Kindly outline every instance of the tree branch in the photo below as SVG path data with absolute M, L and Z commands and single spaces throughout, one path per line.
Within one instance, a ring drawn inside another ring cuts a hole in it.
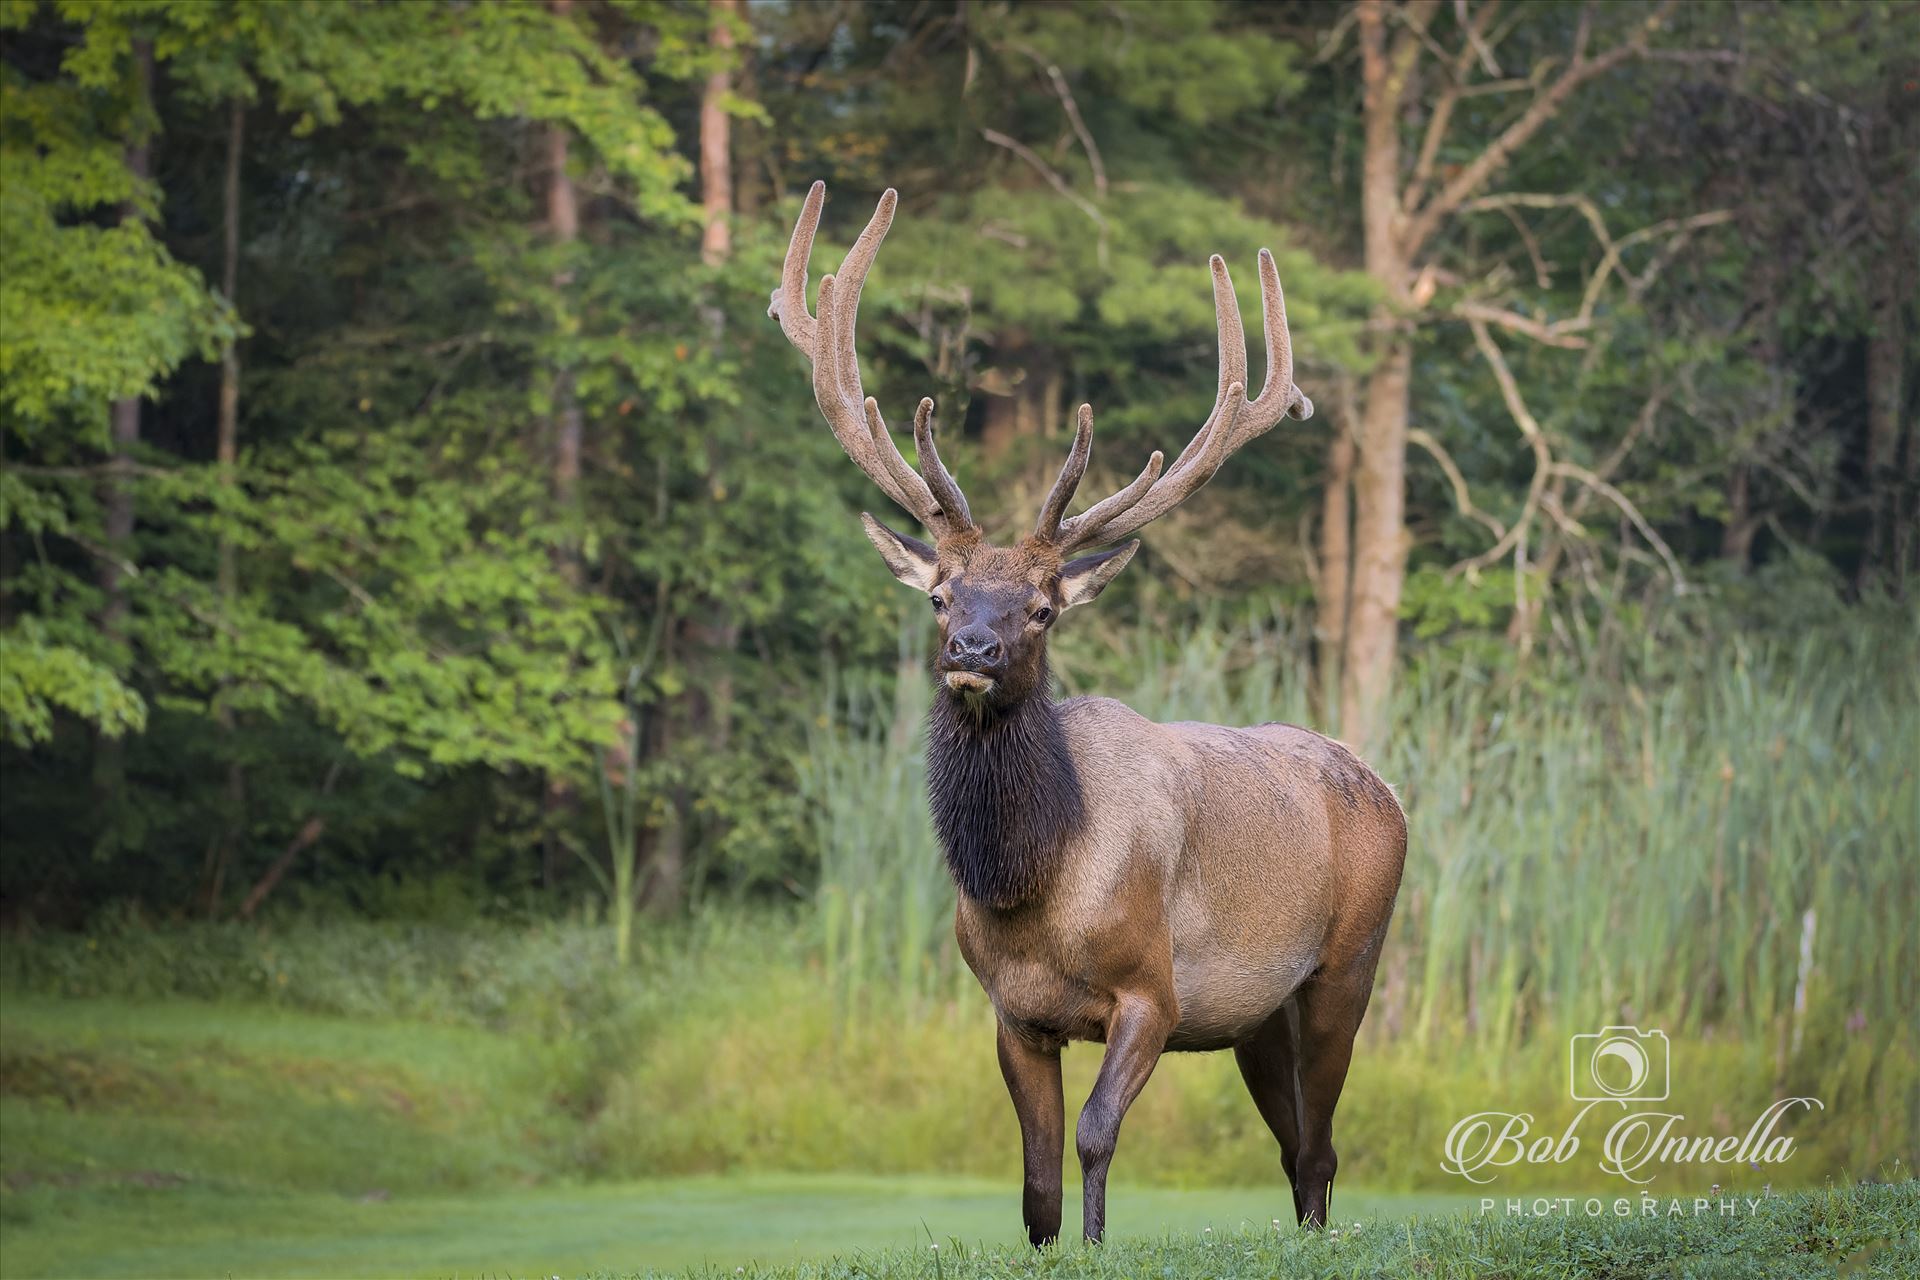
M 1492 75 L 1498 75 L 1498 68 L 1493 64 L 1491 50 L 1484 44 L 1484 30 L 1500 8 L 1500 0 L 1488 0 L 1468 19 L 1466 0 L 1456 0 L 1456 13 L 1465 32 L 1464 44 L 1451 62 L 1449 83 L 1436 102 L 1429 118 L 1413 173 L 1402 199 L 1403 208 L 1415 208 L 1424 194 L 1450 123 L 1451 115 L 1466 90 L 1465 79 L 1476 54 Z
M 1500 0 L 1488 0 L 1483 6 L 1483 12 L 1470 22 L 1468 15 L 1468 0 L 1455 0 L 1456 17 L 1465 32 L 1466 46 L 1478 57 L 1485 74 L 1497 77 L 1501 75 L 1501 70 L 1494 57 L 1491 46 L 1484 38 L 1485 27 L 1490 22 L 1493 12 L 1499 8 Z
M 1451 312 L 1459 318 L 1496 324 L 1546 345 L 1564 349 L 1581 349 L 1587 346 L 1585 339 L 1572 335 L 1569 330 L 1581 326 L 1568 322 L 1547 324 L 1512 311 L 1471 301 L 1464 301 L 1454 305 Z
M 1468 319 L 1476 344 L 1493 371 L 1510 414 L 1535 454 L 1536 466 L 1520 515 L 1513 526 L 1487 551 L 1457 563 L 1448 572 L 1450 576 L 1463 572 L 1472 574 L 1504 557 L 1517 543 L 1536 513 L 1553 461 L 1542 430 L 1526 405 L 1509 367 L 1482 320 Z
M 1108 193 L 1108 181 L 1101 153 L 1084 121 L 1076 102 L 1059 67 L 1050 63 L 1045 66 L 1047 74 L 1089 162 L 1097 196 L 1104 200 Z
M 1534 269 L 1537 287 L 1543 290 L 1549 289 L 1552 283 L 1551 275 L 1537 240 L 1524 219 L 1512 207 L 1504 207 L 1500 210 L 1508 220 L 1522 240 Z
M 1617 488 L 1585 468 L 1570 462 L 1554 462 L 1549 464 L 1550 472 L 1578 481 L 1615 504 L 1635 527 L 1646 541 L 1658 552 L 1674 582 L 1676 592 L 1684 593 L 1687 589 L 1686 580 L 1678 562 L 1670 548 L 1629 499 Z
M 1104 266 L 1109 227 L 1105 218 L 1093 204 L 1073 190 L 1063 177 L 1041 157 L 1016 139 L 991 128 L 983 128 L 980 135 L 987 141 L 1010 151 L 1039 173 L 1056 192 L 1073 204 L 1091 219 L 1099 230 L 1099 258 Z
M 1591 60 L 1579 54 L 1552 84 L 1538 94 L 1526 110 L 1415 214 L 1405 233 L 1404 252 L 1410 257 L 1417 253 L 1447 215 L 1455 211 L 1547 123 L 1576 89 L 1644 52 L 1647 39 L 1664 21 L 1678 0 L 1665 0 L 1628 40 Z
M 1445 475 L 1453 492 L 1456 508 L 1461 515 L 1481 523 L 1498 539 L 1505 538 L 1507 527 L 1495 517 L 1475 505 L 1464 477 L 1448 453 L 1432 434 L 1421 428 L 1411 428 L 1408 432 L 1408 441 L 1421 447 L 1433 456 Z
M 1602 257 L 1584 287 L 1580 306 L 1575 317 L 1546 324 L 1544 328 L 1557 337 L 1589 328 L 1602 290 L 1616 270 L 1638 296 L 1671 260 L 1672 252 L 1659 253 L 1643 272 L 1636 276 L 1623 262 L 1624 250 L 1660 235 L 1671 234 L 1680 239 L 1699 229 L 1729 222 L 1734 218 L 1733 210 L 1714 210 L 1650 224 L 1616 240 L 1611 234 L 1596 203 L 1584 194 L 1501 193 L 1462 202 L 1459 212 L 1499 211 L 1510 216 L 1515 207 L 1576 209 L 1587 222 L 1602 248 Z M 1464 307 L 1477 304 L 1462 304 L 1454 309 L 1465 317 Z M 1553 345 L 1585 345 L 1557 342 Z

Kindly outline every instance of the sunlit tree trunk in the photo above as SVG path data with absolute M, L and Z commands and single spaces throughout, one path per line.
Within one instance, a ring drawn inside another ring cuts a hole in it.
M 552 489 L 557 506 L 565 512 L 575 505 L 580 475 L 583 425 L 571 368 L 564 365 L 554 371 L 554 416 L 552 432 Z M 566 125 L 555 123 L 546 128 L 547 172 L 547 220 L 549 233 L 555 242 L 568 246 L 579 239 L 580 223 L 577 195 L 568 170 L 570 138 Z M 552 11 L 563 18 L 570 13 L 573 0 L 549 0 Z M 562 288 L 572 283 L 571 272 L 563 272 L 554 283 Z M 569 565 L 569 571 L 577 574 L 577 565 Z
M 702 742 L 716 754 L 725 751 L 730 741 L 734 685 L 729 666 L 740 632 L 725 600 L 715 600 L 686 619 L 682 627 L 683 655 L 695 672 L 686 692 L 665 702 L 656 712 L 654 752 L 663 756 L 675 741 Z M 735 24 L 740 14 L 739 0 L 709 0 L 709 42 L 716 61 L 703 86 L 699 114 L 699 173 L 703 219 L 702 260 L 709 266 L 720 266 L 730 257 L 734 196 L 731 117 L 726 104 L 734 89 Z M 648 912 L 663 916 L 679 911 L 687 899 L 687 847 L 692 835 L 692 786 L 684 775 L 673 778 L 659 822 L 645 833 L 639 895 Z M 725 314 L 717 305 L 707 310 L 708 325 L 716 342 L 724 332 Z M 715 451 L 709 454 L 709 483 L 722 460 Z
M 1365 118 L 1362 169 L 1362 216 L 1366 270 L 1384 291 L 1372 324 L 1385 346 L 1363 389 L 1354 490 L 1353 565 L 1341 689 L 1341 735 L 1367 749 L 1377 745 L 1397 647 L 1398 612 L 1409 545 L 1404 523 L 1405 477 L 1413 336 L 1408 316 L 1411 269 L 1400 190 L 1400 114 L 1420 46 L 1417 37 L 1436 8 L 1430 1 L 1406 6 L 1390 43 L 1382 0 L 1363 0 L 1359 7 Z
M 1390 692 L 1397 645 L 1398 613 L 1410 541 L 1404 524 L 1405 460 L 1411 373 L 1411 343 L 1403 337 L 1394 339 L 1367 381 L 1354 489 L 1353 571 L 1341 689 L 1341 733 L 1349 742 L 1371 749 L 1378 746 L 1382 731 L 1381 717 Z
M 1352 404 L 1341 403 L 1329 444 L 1320 533 L 1320 563 L 1315 622 L 1323 715 L 1336 716 L 1346 646 L 1352 557 L 1351 485 L 1356 451 L 1351 420 Z
M 724 106 L 732 90 L 732 69 L 728 61 L 721 61 L 709 75 L 704 85 L 699 116 L 700 162 L 704 224 L 702 243 L 702 257 L 710 266 L 725 261 L 730 253 L 730 235 L 733 200 L 730 118 Z M 711 45 L 716 54 L 730 53 L 734 46 L 733 20 L 739 15 L 739 0 L 710 0 L 712 16 Z
M 1380 746 L 1397 645 L 1397 619 L 1410 544 L 1403 514 L 1415 327 L 1433 298 L 1437 278 L 1423 256 L 1437 235 L 1553 119 L 1576 90 L 1644 52 L 1647 40 L 1674 5 L 1668 0 L 1639 23 L 1627 38 L 1596 55 L 1587 48 L 1584 17 L 1570 58 L 1543 60 L 1530 78 L 1539 86 L 1531 98 L 1465 165 L 1436 166 L 1439 145 L 1465 91 L 1467 69 L 1502 11 L 1494 2 L 1455 5 L 1455 14 L 1467 29 L 1449 67 L 1435 66 L 1431 93 L 1416 93 L 1412 82 L 1426 52 L 1439 47 L 1429 36 L 1438 0 L 1358 0 L 1356 11 L 1363 71 L 1362 218 L 1365 268 L 1382 292 L 1371 322 L 1379 356 L 1363 391 L 1354 497 L 1353 561 L 1341 702 L 1341 734 L 1367 749 Z M 1410 103 L 1425 109 L 1421 148 L 1404 192 L 1401 137 Z

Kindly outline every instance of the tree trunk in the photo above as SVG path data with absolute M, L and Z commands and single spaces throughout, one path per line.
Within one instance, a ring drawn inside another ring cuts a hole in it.
M 730 118 L 723 106 L 732 89 L 732 69 L 729 59 L 722 58 L 705 83 L 699 113 L 700 163 L 704 225 L 701 256 L 710 266 L 725 261 L 730 251 L 730 220 L 733 209 L 733 186 L 730 147 Z M 734 47 L 733 21 L 739 14 L 739 0 L 709 0 L 712 15 L 711 44 L 717 54 L 729 53 Z
M 1350 403 L 1341 405 L 1329 445 L 1321 527 L 1319 589 L 1315 624 L 1322 695 L 1322 715 L 1335 718 L 1347 639 L 1352 553 L 1351 485 L 1356 453 Z
M 724 752 L 730 742 L 734 686 L 729 657 L 738 642 L 739 630 L 724 599 L 715 599 L 682 626 L 683 651 L 696 674 L 688 688 L 661 708 L 659 751 L 665 751 L 668 737 L 703 740 L 714 753 Z M 731 119 L 723 105 L 732 91 L 734 34 L 731 22 L 739 15 L 739 0 L 709 0 L 711 17 L 710 39 L 717 65 L 704 84 L 700 108 L 700 178 L 703 215 L 702 258 L 709 267 L 723 264 L 730 255 L 734 191 L 731 156 Z M 686 898 L 686 848 L 692 826 L 692 792 L 684 776 L 670 787 L 664 823 L 650 833 L 640 888 L 641 902 L 652 915 L 677 914 Z M 724 332 L 725 312 L 715 305 L 706 318 L 716 341 Z M 708 484 L 711 489 L 724 459 L 716 447 L 708 453 Z
M 584 427 L 572 367 L 564 362 L 552 370 L 553 413 L 550 428 L 550 488 L 555 510 L 565 522 L 577 511 Z M 578 241 L 580 224 L 577 194 L 568 171 L 570 136 L 566 126 L 557 122 L 546 125 L 545 142 L 547 169 L 546 209 L 548 234 L 562 246 Z M 549 776 L 542 791 L 544 837 L 541 848 L 543 885 L 551 889 L 556 884 L 564 853 L 559 830 L 576 808 L 576 790 L 566 778 Z M 557 569 L 567 581 L 578 584 L 582 572 L 577 550 L 569 532 L 554 554 Z M 563 21 L 572 11 L 572 0 L 549 0 L 549 10 Z M 562 291 L 574 282 L 571 270 L 558 273 L 552 283 Z
M 1344 739 L 1366 751 L 1379 747 L 1384 729 L 1381 719 L 1390 690 L 1397 645 L 1398 613 L 1410 540 L 1404 524 L 1405 471 L 1411 368 L 1411 340 L 1402 334 L 1385 353 L 1367 382 L 1356 473 L 1353 574 L 1341 693 L 1341 732 Z
M 111 556 L 100 567 L 100 583 L 105 597 L 99 619 L 102 630 L 117 639 L 128 607 L 122 580 L 122 564 L 131 559 L 131 542 L 135 521 L 133 491 L 124 473 L 131 468 L 133 450 L 140 437 L 141 399 L 136 394 L 113 402 L 111 410 L 111 472 L 117 473 L 105 484 L 103 534 Z M 129 173 L 143 185 L 151 176 L 152 85 L 154 64 L 151 41 L 135 40 L 134 51 L 137 102 L 132 135 L 125 148 L 124 162 Z M 136 206 L 130 201 L 121 209 L 122 222 L 131 222 L 139 217 Z
M 223 195 L 223 249 L 222 292 L 229 305 L 237 309 L 240 227 L 241 162 L 244 148 L 245 106 L 237 99 L 230 105 L 229 140 Z M 217 916 L 225 877 L 233 846 L 245 826 L 245 768 L 235 759 L 228 762 L 224 816 L 202 877 L 202 910 L 209 918 Z M 230 339 L 222 349 L 217 419 L 216 461 L 222 485 L 233 485 L 237 456 L 240 368 L 236 338 Z M 218 545 L 217 583 L 223 603 L 230 608 L 237 591 L 236 551 L 231 540 L 223 532 Z M 235 730 L 234 715 L 221 699 L 214 718 L 231 743 Z
M 284 877 L 299 855 L 318 841 L 325 831 L 326 821 L 322 816 L 315 815 L 308 818 L 293 838 L 249 892 L 239 911 L 240 919 L 249 921 Z
M 229 305 L 237 309 L 240 229 L 239 222 L 241 163 L 244 145 L 245 106 L 237 100 L 230 107 L 229 141 L 223 193 L 223 256 L 222 291 Z M 217 463 L 222 484 L 233 484 L 237 453 L 240 369 L 236 338 L 228 341 L 222 349 L 217 419 Z M 233 543 L 223 535 L 219 544 L 218 581 L 222 598 L 230 598 L 236 591 L 237 576 Z
M 661 820 L 642 825 L 634 834 L 638 849 L 636 858 L 637 882 L 633 896 L 650 915 L 669 916 L 678 913 L 684 896 L 686 817 L 689 799 L 684 781 L 676 777 L 669 786 Z M 685 698 L 667 699 L 646 718 L 641 745 L 645 759 L 659 759 L 668 755 L 681 738 L 682 726 L 678 721 L 687 711 Z M 662 662 L 671 663 L 671 640 L 663 647 Z
M 1887 269 L 1876 273 L 1874 284 L 1876 291 L 1866 356 L 1866 390 L 1868 410 L 1867 465 L 1871 516 L 1870 539 L 1860 576 L 1863 585 L 1872 574 L 1896 569 L 1895 527 L 1900 483 L 1899 459 L 1905 391 L 1906 335 L 1904 331 L 1904 302 L 1897 270 Z
M 109 475 L 102 496 L 105 555 L 97 573 L 104 600 L 97 619 L 102 635 L 111 645 L 123 639 L 128 606 L 122 570 L 133 562 L 132 538 L 135 526 L 134 496 L 129 475 L 141 428 L 141 400 L 138 394 L 115 401 L 111 407 Z M 142 185 L 151 178 L 152 156 L 154 58 L 151 41 L 137 38 L 133 43 L 135 98 L 134 117 L 123 160 L 129 173 Z M 124 742 L 119 736 L 97 735 L 94 743 L 93 787 L 104 809 L 118 803 L 124 778 Z M 131 200 L 121 209 L 122 222 L 131 222 L 140 216 Z
M 564 509 L 574 505 L 580 476 L 583 425 L 571 368 L 563 366 L 554 371 L 554 413 L 552 443 L 552 490 L 557 505 Z M 576 191 L 567 169 L 571 142 L 565 125 L 549 124 L 546 137 L 548 168 L 547 207 L 549 233 L 558 244 L 572 244 L 578 240 L 580 224 Z M 555 14 L 566 14 L 570 9 L 572 0 L 550 0 Z M 572 272 L 561 272 L 553 282 L 562 289 L 573 282 Z M 568 564 L 569 573 L 577 573 L 577 565 Z
M 241 920 L 250 919 L 287 874 L 300 854 L 317 843 L 327 829 L 327 816 L 318 810 L 324 809 L 344 766 L 344 760 L 336 759 L 328 770 L 319 793 L 315 812 L 309 815 L 296 834 L 247 894 L 239 910 Z
M 1760 523 L 1751 510 L 1750 467 L 1745 461 L 1736 463 L 1729 474 L 1727 493 L 1728 514 L 1722 537 L 1721 555 L 1741 573 L 1749 567 L 1752 545 Z
M 1415 5 L 1406 12 L 1389 50 L 1384 5 L 1378 0 L 1363 0 L 1358 10 L 1362 50 L 1365 125 L 1362 164 L 1362 212 L 1366 270 L 1383 288 L 1385 299 L 1375 312 L 1373 328 L 1386 345 L 1364 391 L 1356 472 L 1353 571 L 1341 692 L 1341 734 L 1364 751 L 1378 746 L 1383 728 L 1379 720 L 1390 691 L 1397 640 L 1398 611 L 1409 544 L 1404 522 L 1404 484 L 1412 359 L 1410 263 L 1405 241 L 1407 220 L 1400 193 L 1400 112 L 1420 49 L 1414 30 L 1426 26 L 1435 5 Z

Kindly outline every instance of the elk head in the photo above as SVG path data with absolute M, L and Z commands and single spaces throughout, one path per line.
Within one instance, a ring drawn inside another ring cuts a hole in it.
M 897 193 L 889 188 L 837 272 L 821 279 L 816 317 L 805 307 L 810 255 L 825 196 L 824 182 L 812 186 L 796 224 L 768 313 L 812 363 L 815 398 L 841 446 L 867 476 L 926 528 L 932 542 L 901 534 L 863 512 L 865 532 L 898 580 L 928 595 L 941 627 L 935 668 L 945 689 L 979 707 L 1017 702 L 1044 683 L 1046 635 L 1063 612 L 1094 599 L 1131 559 L 1139 541 L 1121 541 L 1205 485 L 1229 455 L 1288 415 L 1305 420 L 1313 405 L 1292 381 L 1293 364 L 1282 292 L 1271 253 L 1259 254 L 1266 350 L 1265 382 L 1257 398 L 1246 399 L 1247 357 L 1239 309 L 1225 264 L 1217 254 L 1210 259 L 1218 333 L 1219 373 L 1216 401 L 1202 426 L 1163 474 L 1163 453 L 1154 451 L 1137 479 L 1074 517 L 1065 514 L 1091 457 L 1092 409 L 1082 404 L 1073 445 L 1031 533 L 1010 547 L 988 545 L 934 443 L 932 399 L 921 399 L 913 421 L 919 471 L 905 462 L 874 400 L 863 391 L 855 349 L 857 307 L 862 287 L 895 212 Z

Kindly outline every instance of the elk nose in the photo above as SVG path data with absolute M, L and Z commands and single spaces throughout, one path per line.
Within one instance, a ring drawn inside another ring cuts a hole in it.
M 962 628 L 953 634 L 947 645 L 949 656 L 957 660 L 991 663 L 999 660 L 1002 648 L 999 638 L 990 628 L 976 624 Z

